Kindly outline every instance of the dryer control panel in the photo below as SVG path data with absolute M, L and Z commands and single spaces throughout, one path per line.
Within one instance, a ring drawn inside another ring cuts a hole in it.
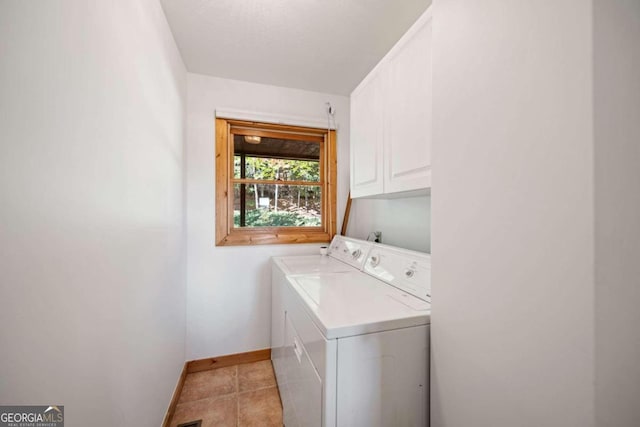
M 364 267 L 365 272 L 399 289 L 425 301 L 431 302 L 431 262 L 429 254 L 396 248 L 384 245 L 374 244 L 366 261 Z

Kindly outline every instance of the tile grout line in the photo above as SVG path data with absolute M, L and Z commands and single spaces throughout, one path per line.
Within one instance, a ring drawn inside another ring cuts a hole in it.
M 265 390 L 273 388 L 277 388 L 277 386 L 275 383 L 274 385 L 264 386 L 265 387 L 254 388 L 240 392 L 239 390 L 238 395 L 242 395 L 247 394 L 252 392 Z
M 240 418 L 240 398 L 254 392 L 260 391 L 264 391 L 272 389 L 277 389 L 277 383 L 275 382 L 269 385 L 265 385 L 261 387 L 251 388 L 248 390 L 241 391 L 239 385 L 239 365 L 235 365 L 229 368 L 233 369 L 235 376 L 234 386 L 235 386 L 231 393 L 218 395 L 214 396 L 208 395 L 199 399 L 184 401 L 177 406 L 184 404 L 191 404 L 200 401 L 207 400 L 216 401 L 220 399 L 231 398 L 235 398 L 236 402 L 236 427 L 239 427 L 243 425 Z M 275 378 L 273 371 L 271 369 L 271 375 Z M 182 398 L 183 394 L 182 392 L 180 398 Z M 247 385 L 251 385 L 250 381 Z M 183 393 L 186 390 L 182 390 Z

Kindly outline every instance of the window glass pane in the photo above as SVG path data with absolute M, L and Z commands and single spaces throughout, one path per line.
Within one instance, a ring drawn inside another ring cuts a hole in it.
M 319 142 L 281 139 L 263 137 L 253 140 L 248 136 L 234 135 L 234 178 L 262 179 L 269 180 L 296 181 L 305 181 L 320 182 L 319 168 L 320 146 Z M 244 155 L 244 172 L 242 159 Z M 247 138 L 253 143 L 247 142 Z
M 321 207 L 322 201 L 321 186 L 301 186 L 279 185 L 249 184 L 234 184 L 234 227 L 293 227 L 309 226 L 314 227 L 322 226 Z

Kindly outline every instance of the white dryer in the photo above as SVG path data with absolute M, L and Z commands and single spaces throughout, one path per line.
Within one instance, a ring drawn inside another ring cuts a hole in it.
M 381 245 L 373 245 L 362 268 L 340 273 L 316 273 L 284 276 L 286 280 L 272 283 L 281 297 L 279 308 L 283 313 L 283 345 L 271 350 L 283 407 L 285 426 L 357 426 L 376 427 L 427 426 L 429 422 L 429 381 L 430 255 Z
M 283 305 L 283 287 L 288 276 L 293 276 L 311 274 L 342 273 L 357 271 L 361 270 L 372 246 L 372 242 L 335 235 L 328 250 L 328 255 L 307 255 L 272 257 L 272 301 L 271 338 L 272 360 L 277 374 L 280 370 L 277 365 L 282 359 L 279 354 L 284 350 L 284 335 L 285 313 Z
M 361 270 L 373 243 L 343 236 L 335 236 L 332 241 L 328 251 L 328 256 L 319 255 L 274 257 L 272 259 L 274 266 L 287 276 L 305 274 L 346 272 L 355 270 Z

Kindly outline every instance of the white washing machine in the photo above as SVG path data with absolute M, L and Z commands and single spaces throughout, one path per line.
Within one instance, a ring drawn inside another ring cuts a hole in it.
M 283 322 L 272 323 L 272 329 L 282 329 L 282 346 L 272 348 L 272 356 L 283 406 L 285 427 L 306 426 L 353 426 L 374 427 L 429 426 L 429 383 L 430 255 L 381 245 L 372 245 L 361 271 L 354 268 L 347 272 L 283 275 L 273 282 L 274 294 L 281 298 L 276 309 L 282 311 Z M 274 270 L 281 269 L 274 261 Z

